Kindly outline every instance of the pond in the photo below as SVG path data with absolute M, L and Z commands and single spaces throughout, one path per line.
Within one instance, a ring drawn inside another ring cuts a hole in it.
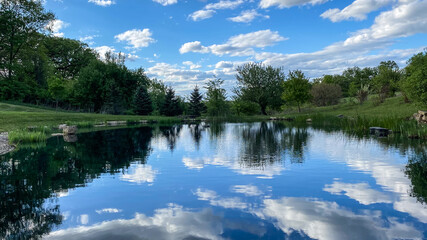
M 251 123 L 199 124 L 164 126 L 143 126 L 78 134 L 76 139 L 50 138 L 45 145 L 22 148 L 0 157 L 0 239 L 25 239 L 34 238 L 57 239 L 341 239 L 427 239 L 427 233 L 427 160 L 426 143 L 420 140 L 401 140 L 397 138 L 358 138 L 339 131 L 309 126 L 293 126 L 288 123 L 261 122 Z

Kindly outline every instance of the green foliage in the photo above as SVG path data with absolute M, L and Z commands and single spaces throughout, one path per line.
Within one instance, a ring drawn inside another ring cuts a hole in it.
M 43 7 L 41 1 L 23 0 L 3 0 L 0 4 L 0 69 L 2 69 L 1 73 L 5 78 L 12 79 L 12 78 L 17 70 L 22 67 L 21 54 L 26 48 L 31 48 L 30 43 L 38 37 L 38 32 L 43 30 L 48 22 L 54 19 L 54 15 L 50 12 L 46 12 Z
M 319 84 L 315 84 L 312 88 L 310 92 L 311 94 L 313 103 L 317 106 L 325 106 L 334 105 L 338 104 L 339 101 L 342 96 L 342 92 L 340 86 L 336 84 L 321 83 Z
M 135 109 L 135 113 L 139 115 L 148 115 L 153 111 L 152 102 L 147 90 L 145 86 L 139 86 L 135 94 L 134 101 Z
M 245 115 L 253 115 L 260 114 L 260 110 L 258 105 L 256 103 L 245 101 L 239 98 L 234 98 L 231 104 L 231 109 L 233 113 L 234 114 L 238 116 Z
M 427 50 L 424 51 L 415 55 L 408 61 L 408 65 L 405 69 L 405 76 L 402 85 L 404 91 L 410 99 L 421 104 L 427 105 Z
M 150 82 L 149 83 L 148 92 L 149 90 L 150 97 L 153 103 L 153 107 L 154 115 L 158 115 L 160 114 L 160 110 L 164 103 L 166 95 L 166 91 L 167 87 L 163 82 L 156 79 L 152 79 L 148 81 Z
M 211 80 L 206 84 L 205 88 L 207 89 L 206 98 L 206 102 L 207 112 L 209 116 L 216 116 L 214 117 L 226 116 L 229 112 L 229 108 L 226 99 L 226 91 L 223 87 L 222 89 L 222 83 L 223 85 L 224 81 L 218 78 L 214 78 L 216 79 Z
M 299 70 L 290 71 L 288 77 L 284 83 L 283 81 L 283 87 L 284 91 L 281 97 L 287 103 L 293 105 L 297 105 L 299 112 L 301 111 L 300 107 L 303 103 L 307 102 L 310 98 L 310 90 L 311 86 L 308 79 L 305 76 L 303 72 Z
M 360 89 L 357 90 L 356 95 L 357 99 L 358 99 L 360 104 L 363 104 L 368 98 L 370 92 L 369 87 L 369 85 L 361 85 Z
M 408 164 L 406 167 L 405 173 L 407 174 L 411 181 L 412 185 L 412 189 L 411 196 L 416 197 L 418 201 L 424 204 L 427 203 L 427 154 L 424 150 L 419 154 L 415 154 L 408 160 Z
M 401 72 L 397 64 L 393 61 L 382 61 L 377 68 L 378 73 L 373 79 L 373 83 L 375 90 L 379 95 L 380 102 L 383 102 L 385 98 L 393 96 L 398 89 L 399 82 L 401 78 Z
M 20 130 L 16 130 L 9 132 L 9 142 L 15 144 L 21 144 L 32 143 L 43 142 L 47 140 L 49 132 L 45 130 L 36 131 Z
M 201 116 L 202 112 L 204 112 L 206 107 L 202 101 L 203 97 L 199 90 L 198 86 L 196 85 L 192 92 L 190 96 L 190 99 L 188 113 L 189 114 L 193 116 L 197 117 Z
M 267 106 L 273 109 L 278 109 L 282 104 L 281 96 L 283 91 L 283 84 L 285 76 L 281 68 L 275 68 L 271 66 L 266 66 L 260 63 L 247 63 L 247 64 L 240 66 L 236 69 L 238 73 L 237 73 L 236 77 L 238 84 L 234 91 L 237 96 L 243 100 L 253 102 L 259 105 L 262 114 L 266 115 Z
M 182 109 L 180 105 L 180 100 L 179 98 L 175 96 L 175 91 L 171 88 L 173 87 L 170 87 L 166 89 L 166 94 L 164 102 L 160 110 L 160 112 L 162 115 L 169 116 L 176 116 L 182 114 Z

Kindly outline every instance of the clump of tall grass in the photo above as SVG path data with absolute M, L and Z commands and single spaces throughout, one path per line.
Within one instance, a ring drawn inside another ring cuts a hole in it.
M 64 124 L 67 124 L 67 126 L 77 126 L 79 128 L 91 128 L 95 125 L 94 122 L 87 121 L 73 122 L 68 121 Z
M 23 143 L 25 144 L 30 143 L 45 142 L 47 139 L 49 135 L 49 131 L 45 130 L 45 128 L 41 129 L 43 130 L 30 130 L 32 131 L 24 130 L 18 130 L 10 131 L 8 136 L 9 138 L 9 142 L 14 144 Z
M 418 124 L 415 120 L 409 120 L 396 117 L 387 116 L 383 117 L 368 117 L 364 116 L 350 117 L 341 117 L 319 114 L 313 114 L 315 115 L 296 116 L 295 121 L 300 123 L 305 122 L 307 118 L 311 118 L 313 127 L 324 127 L 335 128 L 343 130 L 349 133 L 354 134 L 359 136 L 368 135 L 370 127 L 380 127 L 385 128 L 391 130 L 396 134 L 400 134 L 402 136 L 420 138 L 427 138 L 427 125 Z

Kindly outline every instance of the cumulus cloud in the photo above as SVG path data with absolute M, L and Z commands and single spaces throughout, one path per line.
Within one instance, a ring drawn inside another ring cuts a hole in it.
M 237 0 L 233 1 L 229 0 L 220 0 L 219 2 L 215 3 L 206 4 L 205 9 L 216 9 L 214 10 L 223 9 L 234 9 L 240 5 L 244 3 L 244 1 L 242 0 Z
M 207 4 L 203 9 L 194 12 L 189 15 L 189 18 L 193 20 L 194 21 L 199 21 L 210 18 L 217 12 L 214 10 L 233 9 L 234 9 L 243 3 L 244 3 L 244 0 L 233 0 L 235 1 L 229 0 L 220 0 L 219 2 Z
M 95 44 L 94 39 L 95 38 L 99 36 L 97 35 L 91 35 L 87 36 L 81 37 L 80 36 L 79 41 L 84 42 L 90 45 L 91 45 Z
M 148 165 L 136 164 L 130 167 L 127 171 L 127 173 L 123 174 L 120 178 L 122 179 L 121 180 L 133 183 L 141 184 L 144 183 L 153 183 L 158 173 L 158 171 L 153 169 L 152 166 Z
M 113 208 L 103 208 L 105 209 L 95 210 L 95 212 L 99 214 L 108 213 L 118 213 L 123 211 L 121 209 Z
M 230 37 L 225 44 L 216 44 L 209 46 L 203 46 L 199 41 L 184 43 L 179 50 L 181 54 L 189 52 L 207 53 L 209 52 L 215 55 L 248 56 L 254 54 L 254 48 L 262 48 L 273 45 L 281 41 L 287 40 L 287 38 L 280 36 L 278 32 L 267 29 L 268 30 L 263 30 L 249 33 L 245 34 L 241 34 L 234 36 Z
M 116 3 L 112 0 L 89 0 L 88 2 L 96 4 L 96 5 L 105 7 L 108 6 L 115 4 Z
M 184 60 L 183 65 L 189 66 L 191 70 L 192 69 L 197 69 L 202 67 L 201 65 L 193 63 L 194 62 L 189 61 L 185 61 Z
M 229 209 L 247 209 L 249 205 L 248 204 L 241 201 L 241 199 L 236 197 L 232 198 L 223 198 L 217 195 L 215 191 L 198 188 L 195 194 L 197 197 L 198 195 L 198 200 L 208 201 L 210 205 L 215 206 L 217 206 Z
M 239 16 L 233 17 L 228 18 L 228 20 L 235 22 L 239 22 L 246 23 L 252 22 L 256 17 L 259 17 L 267 19 L 270 17 L 268 15 L 264 15 L 259 13 L 254 9 L 252 10 L 246 10 L 241 12 Z
M 99 57 L 102 61 L 105 61 L 105 57 L 107 52 L 111 53 L 112 55 L 117 57 L 120 54 L 124 55 L 126 60 L 133 61 L 134 61 L 140 58 L 138 55 L 136 55 L 128 53 L 123 53 L 117 52 L 115 48 L 111 46 L 98 46 L 100 47 L 95 47 L 94 50 L 98 53 Z
M 129 30 L 123 33 L 116 35 L 115 38 L 116 39 L 120 42 L 125 41 L 131 48 L 138 49 L 145 47 L 147 47 L 152 43 L 156 41 L 151 37 L 152 33 L 149 28 L 148 30 L 147 28 L 142 30 L 138 29 Z
M 255 213 L 262 218 L 271 218 L 276 220 L 275 225 L 288 235 L 294 232 L 302 232 L 311 238 L 322 240 L 365 239 L 421 239 L 423 234 L 413 227 L 396 221 L 392 219 L 388 219 L 388 226 L 383 226 L 383 221 L 379 213 L 366 211 L 362 214 L 356 214 L 348 210 L 341 207 L 337 203 L 301 198 L 289 198 L 285 197 L 280 199 L 268 199 L 264 200 L 264 208 Z
M 211 18 L 215 12 L 214 10 L 198 10 L 189 15 L 189 19 L 190 18 L 194 21 L 200 21 L 206 19 Z
M 235 185 L 233 186 L 232 187 L 232 191 L 236 192 L 237 193 L 241 193 L 247 196 L 258 196 L 263 194 L 264 193 L 255 186 L 253 185 Z
M 60 32 L 63 29 L 69 26 L 70 24 L 58 19 L 54 19 L 56 20 L 51 20 L 45 27 L 46 29 L 51 31 L 53 36 L 60 37 L 64 37 L 64 33 Z
M 282 9 L 285 8 L 289 8 L 294 6 L 313 5 L 322 4 L 328 1 L 329 0 L 261 0 L 259 4 L 260 7 L 263 8 L 267 8 L 276 6 L 277 7 Z
M 332 193 L 330 194 L 340 195 L 344 194 L 349 197 L 357 201 L 362 204 L 367 205 L 378 203 L 391 203 L 391 197 L 381 192 L 371 189 L 367 183 L 359 183 L 355 184 L 335 182 L 330 185 L 326 185 L 323 190 Z
M 178 1 L 176 0 L 153 0 L 153 1 L 158 3 L 164 6 L 176 4 Z
M 223 228 L 221 217 L 214 215 L 211 210 L 205 209 L 198 212 L 189 211 L 178 205 L 170 204 L 168 208 L 164 208 L 155 210 L 154 215 L 150 217 L 140 213 L 136 213 L 134 218 L 130 219 L 119 219 L 100 223 L 90 226 L 84 226 L 54 231 L 43 238 L 48 239 L 93 239 L 97 240 L 110 239 L 156 239 L 160 240 L 175 239 L 214 239 L 212 240 L 222 239 Z
M 396 1 L 394 0 L 355 0 L 353 3 L 341 10 L 337 8 L 326 10 L 320 17 L 329 19 L 333 22 L 337 22 L 345 20 L 353 19 L 358 20 L 362 20 L 366 19 L 368 13 L 377 10 Z
M 271 53 L 256 53 L 256 60 L 269 64 L 277 66 L 282 66 L 286 69 L 300 69 L 307 73 L 309 77 L 317 77 L 327 73 L 329 74 L 340 73 L 346 68 L 350 66 L 375 66 L 381 61 L 392 59 L 403 65 L 410 56 L 422 50 L 426 46 L 421 46 L 420 48 L 388 50 L 387 47 L 391 45 L 396 38 L 406 37 L 419 33 L 427 33 L 427 1 L 419 1 L 409 0 L 407 1 L 402 1 L 391 10 L 383 12 L 375 18 L 374 24 L 370 28 L 362 29 L 351 34 L 346 40 L 334 43 L 321 50 L 310 53 L 297 53 L 293 54 Z M 383 51 L 379 51 L 372 55 L 372 50 L 386 49 Z

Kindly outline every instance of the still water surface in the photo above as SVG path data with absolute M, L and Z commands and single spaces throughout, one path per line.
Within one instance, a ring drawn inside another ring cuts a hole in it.
M 294 127 L 280 123 L 262 123 L 216 124 L 209 127 L 202 124 L 129 128 L 78 134 L 78 139 L 51 138 L 44 147 L 24 148 L 0 157 L 0 238 L 13 239 L 41 238 L 52 239 L 338 239 L 427 239 L 426 171 L 426 144 L 420 141 L 396 141 L 392 139 L 355 138 L 340 132 L 308 127 Z

